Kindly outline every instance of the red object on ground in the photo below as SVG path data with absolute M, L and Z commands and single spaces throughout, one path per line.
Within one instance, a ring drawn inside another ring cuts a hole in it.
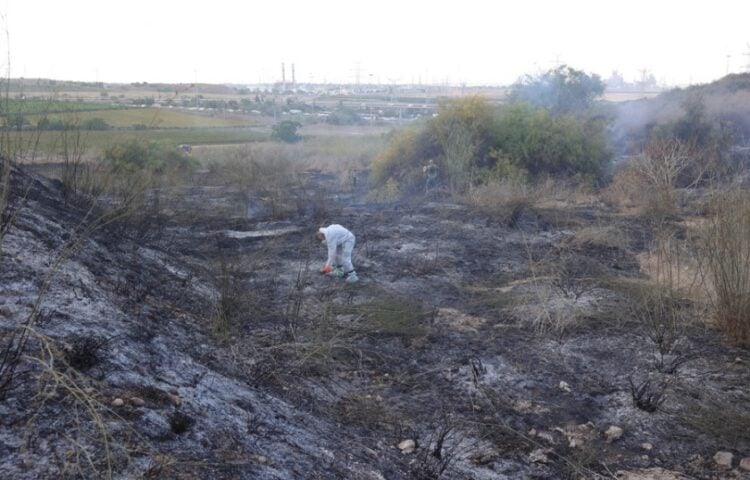
M 330 266 L 326 265 L 325 265 L 322 270 L 322 273 L 328 274 L 329 273 L 333 270 L 332 269 Z

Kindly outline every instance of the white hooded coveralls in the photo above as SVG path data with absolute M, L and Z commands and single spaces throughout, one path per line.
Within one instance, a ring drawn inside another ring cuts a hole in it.
M 328 248 L 328 257 L 326 265 L 331 267 L 342 266 L 344 272 L 348 273 L 354 270 L 351 259 L 352 254 L 355 243 L 355 236 L 348 230 L 342 226 L 337 224 L 333 224 L 329 226 L 320 228 L 319 232 L 323 234 Z

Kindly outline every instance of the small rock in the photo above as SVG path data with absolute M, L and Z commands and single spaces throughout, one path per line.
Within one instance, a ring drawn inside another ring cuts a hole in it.
M 115 398 L 111 403 L 112 406 L 115 407 L 120 407 L 124 405 L 124 400 L 120 398 Z
M 262 455 L 251 455 L 251 458 L 255 460 L 255 461 L 259 463 L 264 464 L 268 463 L 268 459 L 266 456 Z
M 576 425 L 576 429 L 579 431 L 583 432 L 587 432 L 595 429 L 596 427 L 593 423 L 589 421 L 588 423 Z
M 571 389 L 568 383 L 564 381 L 560 381 L 558 388 L 562 391 L 566 393 L 568 393 L 572 390 Z
M 472 462 L 478 465 L 487 465 L 493 462 L 496 453 L 484 450 L 480 450 L 473 454 L 469 457 Z
M 170 403 L 171 403 L 175 406 L 180 406 L 182 402 L 181 398 L 177 395 L 169 393 L 168 396 Z
M 408 454 L 413 452 L 416 448 L 416 442 L 411 439 L 407 439 L 402 441 L 398 444 L 398 448 L 400 449 L 403 454 Z
M 546 441 L 551 444 L 554 444 L 555 442 L 553 435 L 549 432 L 539 432 L 538 434 L 537 432 L 537 437 Z
M 515 401 L 514 408 L 515 410 L 521 413 L 525 413 L 531 411 L 533 407 L 533 403 L 531 401 L 527 400 L 521 400 L 516 402 Z
M 131 397 L 130 399 L 130 403 L 135 406 L 140 407 L 145 405 L 145 401 L 142 398 L 138 397 Z
M 547 463 L 549 460 L 547 456 L 544 451 L 545 450 L 540 449 L 536 449 L 529 454 L 529 460 L 533 463 Z
M 719 451 L 713 457 L 714 461 L 719 468 L 726 469 L 732 469 L 733 454 L 731 452 Z
M 645 442 L 641 444 L 641 447 L 643 450 L 650 451 L 653 449 L 653 445 L 651 443 Z
M 577 448 L 581 446 L 582 444 L 580 441 L 574 438 L 569 441 L 569 448 Z
M 742 458 L 739 464 L 740 471 L 741 470 L 746 471 L 750 471 L 750 457 L 744 457 L 746 458 Z
M 536 429 L 533 428 L 527 432 L 530 437 L 534 437 L 538 434 L 537 433 Z
M 611 426 L 605 431 L 605 436 L 608 443 L 615 441 L 621 438 L 623 434 L 623 429 L 617 426 Z
M 363 446 L 362 448 L 365 454 L 374 459 L 378 459 L 379 457 L 378 453 L 374 450 Z
M 734 362 L 740 364 L 744 363 L 742 359 L 740 357 L 736 357 L 734 360 Z

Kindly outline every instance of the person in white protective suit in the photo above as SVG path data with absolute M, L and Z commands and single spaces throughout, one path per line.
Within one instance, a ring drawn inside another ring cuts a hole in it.
M 333 224 L 327 227 L 323 227 L 318 230 L 317 237 L 323 243 L 327 245 L 328 251 L 328 258 L 322 270 L 322 273 L 335 275 L 339 271 L 345 278 L 346 282 L 350 283 L 354 283 L 359 280 L 352 264 L 351 257 L 356 240 L 354 234 L 342 226 L 337 224 Z

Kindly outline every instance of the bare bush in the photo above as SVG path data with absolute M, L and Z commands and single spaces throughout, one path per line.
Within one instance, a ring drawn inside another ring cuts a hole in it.
M 703 176 L 703 170 L 696 171 L 694 167 L 698 164 L 699 160 L 696 149 L 692 144 L 678 140 L 660 140 L 649 143 L 635 160 L 633 166 L 649 188 L 649 193 L 656 203 L 654 207 L 662 209 L 667 213 L 675 209 L 676 197 L 675 187 L 687 188 L 695 185 Z M 693 178 L 683 178 L 689 173 Z
M 2 255 L 2 249 L 3 239 L 12 224 L 11 219 L 12 217 L 9 210 L 10 186 L 10 175 L 11 167 L 10 160 L 4 156 L 0 160 L 0 243 L 0 255 Z
M 472 190 L 468 197 L 470 204 L 486 212 L 512 228 L 516 227 L 524 212 L 534 207 L 537 199 L 532 193 L 531 187 L 524 183 L 520 183 L 509 180 L 498 180 L 479 186 Z
M 94 193 L 93 168 L 84 161 L 86 146 L 78 121 L 65 121 L 65 129 L 60 132 L 61 138 L 61 154 L 62 166 L 61 177 L 63 198 L 66 206 L 90 197 Z
M 631 396 L 636 407 L 644 411 L 651 413 L 655 412 L 659 409 L 666 399 L 665 393 L 668 385 L 664 382 L 660 382 L 655 384 L 649 379 L 636 383 L 630 376 L 629 380 Z
M 412 465 L 412 473 L 415 479 L 424 480 L 437 480 L 443 476 L 453 463 L 468 452 L 473 445 L 466 441 L 465 436 L 457 422 L 452 415 L 442 412 L 432 431 L 425 441 L 425 448 L 420 448 Z
M 674 374 L 680 366 L 688 360 L 680 348 L 685 339 L 685 307 L 669 294 L 668 290 L 656 287 L 643 292 L 637 303 L 632 306 L 632 314 L 641 324 L 644 330 L 644 334 L 653 348 L 652 360 L 655 369 L 662 373 Z
M 686 240 L 679 238 L 678 230 L 669 223 L 662 222 L 655 225 L 655 239 L 648 255 L 641 257 L 641 269 L 650 276 L 651 281 L 641 285 L 636 291 L 631 301 L 631 314 L 641 325 L 643 334 L 653 349 L 652 360 L 654 368 L 660 372 L 668 374 L 675 374 L 678 368 L 689 359 L 685 348 L 686 330 L 700 304 L 697 289 L 700 279 L 698 270 Z
M 735 191 L 724 194 L 716 195 L 710 204 L 710 213 L 700 232 L 698 253 L 703 283 L 713 314 L 713 319 L 723 331 L 741 345 L 750 346 L 750 194 L 744 191 Z

